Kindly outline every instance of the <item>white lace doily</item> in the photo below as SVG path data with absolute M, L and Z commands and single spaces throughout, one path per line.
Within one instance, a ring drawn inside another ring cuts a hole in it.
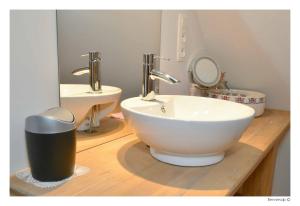
M 29 167 L 16 173 L 16 177 L 25 182 L 41 188 L 49 188 L 56 187 L 70 180 L 75 177 L 83 175 L 89 172 L 91 170 L 87 167 L 82 166 L 78 165 L 75 165 L 74 171 L 73 175 L 65 179 L 59 181 L 51 182 L 42 182 L 37 180 L 33 178 Z

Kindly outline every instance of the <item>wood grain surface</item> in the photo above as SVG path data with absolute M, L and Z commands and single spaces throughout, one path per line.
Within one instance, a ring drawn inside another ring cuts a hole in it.
M 290 122 L 290 112 L 274 110 L 266 110 L 263 116 L 256 118 L 243 134 L 239 142 L 229 149 L 226 153 L 224 160 L 217 164 L 209 166 L 199 167 L 186 167 L 176 166 L 160 162 L 152 157 L 149 152 L 149 148 L 137 138 L 135 134 L 130 134 L 106 143 L 85 150 L 77 154 L 76 163 L 77 164 L 89 167 L 91 170 L 88 174 L 74 178 L 62 185 L 52 189 L 41 189 L 21 181 L 14 176 L 11 176 L 10 183 L 11 190 L 19 194 L 27 195 L 70 196 L 76 195 L 87 196 L 142 196 L 150 195 L 155 196 L 165 195 L 174 196 L 208 196 L 215 195 L 219 196 L 230 195 L 235 195 L 240 188 L 239 194 L 244 195 L 269 195 L 269 188 L 272 183 L 272 178 L 274 167 L 272 163 L 276 157 L 277 147 L 281 139 L 289 128 Z M 266 175 L 271 178 L 265 179 Z

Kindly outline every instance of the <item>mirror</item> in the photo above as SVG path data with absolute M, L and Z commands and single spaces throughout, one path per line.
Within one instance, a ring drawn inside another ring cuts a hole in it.
M 198 57 L 193 60 L 190 67 L 191 73 L 192 71 L 193 80 L 196 84 L 201 85 L 207 87 L 211 87 L 216 85 L 220 80 L 221 74 L 220 70 L 214 60 L 208 57 Z
M 77 151 L 81 151 L 86 149 L 112 140 L 128 134 L 132 131 L 119 116 L 115 118 L 110 114 L 119 112 L 118 101 L 126 98 L 140 95 L 142 91 L 142 75 L 143 67 L 142 63 L 143 53 L 160 53 L 160 43 L 161 11 L 144 11 L 138 10 L 134 11 L 118 10 L 111 11 L 107 10 L 57 10 L 57 16 L 58 60 L 59 67 L 60 101 L 61 106 L 70 110 L 74 115 L 78 123 L 77 131 L 88 131 L 92 126 L 98 129 L 90 130 L 90 133 L 78 132 L 78 138 Z M 90 73 L 94 74 L 91 68 L 91 62 L 98 73 L 96 79 L 90 80 Z M 91 89 L 93 84 L 98 88 L 101 83 L 101 91 L 96 91 Z
M 160 41 L 161 11 L 157 11 L 153 10 L 149 11 L 103 10 L 57 10 L 57 17 L 59 73 L 60 84 L 89 84 L 89 74 L 85 74 L 78 76 L 72 75 L 72 71 L 79 68 L 83 68 L 88 66 L 89 56 L 81 56 L 93 51 L 98 52 L 101 59 L 100 72 L 101 85 L 118 87 L 122 89 L 121 99 L 141 95 L 142 87 L 142 59 L 143 53 L 153 52 L 159 54 L 160 48 Z

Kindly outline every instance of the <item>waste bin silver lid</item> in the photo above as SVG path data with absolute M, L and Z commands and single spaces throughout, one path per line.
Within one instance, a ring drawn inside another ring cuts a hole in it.
M 70 122 L 70 123 L 74 121 L 74 115 L 68 110 L 64 108 L 60 107 L 57 107 L 49 109 L 39 115 L 46 117 L 50 119 L 58 120 L 66 122 Z
M 60 107 L 56 107 L 48 110 L 40 114 L 27 117 L 25 121 L 25 130 L 32 133 L 46 134 L 50 134 L 66 132 L 75 129 L 75 118 L 73 114 L 69 111 L 66 109 Z

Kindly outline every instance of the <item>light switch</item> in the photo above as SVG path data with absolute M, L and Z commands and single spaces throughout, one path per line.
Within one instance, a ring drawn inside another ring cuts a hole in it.
M 185 56 L 186 56 L 186 43 L 187 39 L 186 34 L 185 22 L 185 18 L 183 14 L 178 14 L 177 28 L 177 55 L 176 60 L 179 61 L 183 61 Z

